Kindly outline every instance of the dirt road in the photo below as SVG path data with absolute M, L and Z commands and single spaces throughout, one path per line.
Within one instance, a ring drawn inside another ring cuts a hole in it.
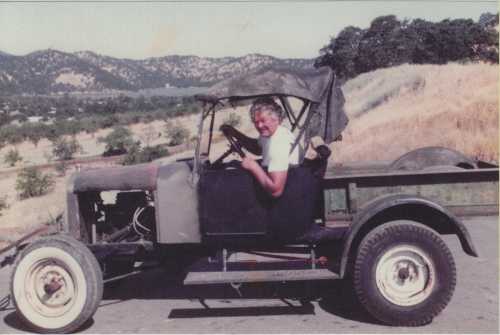
M 499 287 L 498 272 L 498 217 L 476 217 L 465 221 L 480 254 L 480 258 L 469 257 L 463 252 L 457 239 L 453 236 L 444 238 L 454 255 L 458 272 L 457 288 L 450 304 L 431 324 L 418 328 L 398 328 L 381 325 L 369 317 L 353 302 L 353 298 L 344 288 L 342 282 L 307 288 L 300 285 L 268 285 L 242 286 L 241 292 L 245 298 L 241 298 L 231 286 L 206 286 L 194 288 L 182 287 L 178 280 L 159 270 L 129 278 L 116 287 L 105 289 L 105 296 L 93 319 L 82 329 L 83 333 L 314 333 L 498 333 L 498 291 Z M 22 333 L 26 331 L 16 316 L 14 308 L 10 307 L 0 312 L 0 333 Z M 319 292 L 328 293 L 331 299 L 318 299 L 303 303 L 290 297 L 309 293 L 313 295 Z M 0 298 L 8 293 L 8 276 L 11 268 L 5 268 L 0 271 Z M 206 298 L 200 301 L 198 297 Z

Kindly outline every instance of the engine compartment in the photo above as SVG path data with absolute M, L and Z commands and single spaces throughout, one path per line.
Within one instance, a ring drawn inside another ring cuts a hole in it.
M 90 230 L 90 242 L 94 243 L 105 242 L 109 243 L 147 241 L 156 242 L 156 225 L 154 201 L 154 192 L 133 190 L 134 191 L 116 191 L 96 192 L 90 206 L 82 206 L 93 210 L 93 213 L 87 213 L 86 218 L 93 218 L 86 223 Z

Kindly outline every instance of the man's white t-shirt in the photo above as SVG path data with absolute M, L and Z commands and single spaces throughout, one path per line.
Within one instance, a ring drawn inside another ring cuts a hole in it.
M 294 151 L 290 154 L 291 147 L 296 139 L 290 130 L 280 125 L 271 137 L 267 137 L 259 136 L 258 142 L 262 149 L 262 159 L 263 157 L 262 165 L 267 168 L 268 172 L 287 171 L 290 164 L 294 165 L 298 164 L 299 156 L 298 146 L 295 147 Z

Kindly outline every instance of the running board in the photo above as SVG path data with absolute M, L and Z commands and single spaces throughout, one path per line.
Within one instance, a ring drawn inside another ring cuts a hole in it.
M 184 285 L 195 285 L 211 284 L 234 283 L 263 282 L 275 282 L 313 280 L 328 280 L 339 279 L 339 275 L 327 269 L 309 269 L 305 270 L 280 270 L 258 271 L 234 271 L 200 272 L 189 272 L 184 281 Z

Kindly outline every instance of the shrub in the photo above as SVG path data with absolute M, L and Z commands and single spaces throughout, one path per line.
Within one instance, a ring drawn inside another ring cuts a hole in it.
M 171 123 L 172 122 L 167 122 L 165 126 L 166 136 L 171 139 L 170 140 L 169 145 L 173 146 L 182 144 L 188 140 L 190 136 L 190 134 L 189 130 L 182 125 L 178 120 L 175 124 Z
M 40 123 L 36 123 L 34 124 L 28 124 L 22 127 L 21 127 L 23 132 L 25 133 L 25 137 L 30 141 L 37 147 L 40 140 L 45 136 L 48 131 L 48 127 L 45 125 Z
M 123 165 L 130 165 L 142 163 L 150 162 L 161 157 L 168 156 L 170 154 L 167 148 L 161 145 L 152 146 L 152 147 L 148 146 L 141 148 L 137 142 L 134 146 L 132 146 L 125 157 L 122 162 Z
M 18 193 L 19 199 L 25 199 L 40 196 L 45 194 L 52 190 L 55 183 L 54 178 L 49 174 L 44 174 L 39 170 L 35 167 L 26 167 L 21 170 L 17 177 L 16 184 L 15 188 Z
M 158 137 L 158 134 L 155 129 L 152 125 L 147 125 L 149 126 L 146 126 L 141 129 L 141 133 L 139 136 L 144 144 L 145 144 L 145 147 L 150 147 L 150 146 L 154 139 Z
M 225 124 L 234 127 L 238 127 L 241 123 L 241 116 L 235 113 L 231 112 L 226 119 L 223 120 L 223 124 Z
M 142 161 L 147 162 L 149 162 L 162 157 L 169 156 L 170 154 L 167 148 L 161 145 L 158 145 L 150 147 L 149 146 L 142 149 Z
M 195 136 L 190 137 L 188 144 L 189 147 L 195 147 L 198 140 L 198 136 L 195 135 Z
M 75 153 L 81 152 L 82 148 L 78 141 L 74 137 L 70 140 L 66 140 L 65 138 L 59 138 L 52 143 L 53 147 L 52 152 L 55 157 L 60 160 L 68 160 L 72 159 Z
M 91 134 L 93 138 L 95 133 L 99 129 L 98 124 L 98 120 L 97 120 L 94 118 L 88 118 L 86 119 L 81 121 L 81 127 L 87 134 Z
M 18 161 L 22 161 L 22 158 L 17 149 L 13 148 L 15 149 L 11 149 L 5 154 L 4 158 L 4 162 L 10 166 L 13 167 Z
M 120 126 L 113 129 L 113 131 L 104 137 L 99 137 L 98 141 L 106 144 L 105 151 L 102 156 L 109 156 L 123 154 L 127 152 L 134 144 L 132 134 L 128 128 L 122 127 Z
M 68 169 L 68 164 L 63 160 L 62 160 L 55 165 L 55 169 L 59 176 L 64 176 L 66 173 L 67 167 Z
M 7 196 L 2 196 L 4 197 L 0 197 L 0 216 L 2 215 L 2 211 L 8 208 L 7 200 Z
M 112 127 L 118 124 L 119 120 L 117 116 L 115 115 L 108 115 L 110 116 L 106 116 L 100 120 L 99 128 L 107 128 Z
M 141 150 L 140 143 L 135 143 L 129 147 L 127 152 L 125 156 L 122 161 L 122 165 L 132 165 L 140 163 L 138 162 Z
M 1 140 L 6 143 L 12 144 L 16 144 L 21 143 L 24 139 L 24 137 L 20 130 L 20 127 L 19 127 L 15 125 L 5 125 L 0 128 L 0 140 Z

